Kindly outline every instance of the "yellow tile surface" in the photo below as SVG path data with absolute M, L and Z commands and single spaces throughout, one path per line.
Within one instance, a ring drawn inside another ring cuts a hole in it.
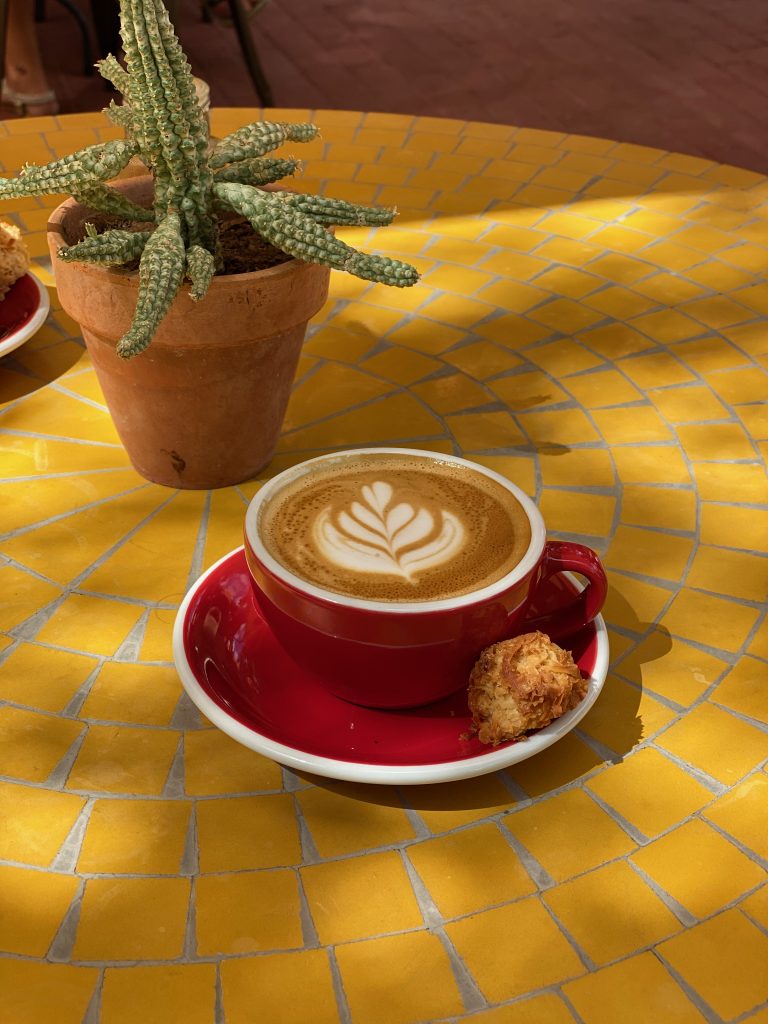
M 766 712 L 768 509 L 766 381 L 768 377 L 768 179 L 756 173 L 650 147 L 534 129 L 410 115 L 274 109 L 275 120 L 318 120 L 324 137 L 308 145 L 303 188 L 367 203 L 399 203 L 397 227 L 339 229 L 348 243 L 410 259 L 423 277 L 418 288 L 397 290 L 337 272 L 307 340 L 277 455 L 254 479 L 212 493 L 175 491 L 146 482 L 128 465 L 75 322 L 61 310 L 46 257 L 45 223 L 56 200 L 31 197 L 0 204 L 22 224 L 54 314 L 1 373 L 0 453 L 7 494 L 0 543 L 0 884 L 3 1006 L 10 1024 L 166 1022 L 304 1024 L 411 1024 L 450 1019 L 490 1024 L 757 1021 L 766 1017 Z M 591 537 L 607 565 L 611 670 L 598 700 L 573 733 L 502 773 L 415 787 L 361 785 L 292 773 L 228 738 L 181 698 L 170 634 L 188 579 L 240 544 L 246 503 L 276 472 L 328 449 L 389 443 L 465 453 L 512 480 L 539 503 L 552 534 Z M 8 167 L 120 134 L 99 113 L 0 123 Z M 219 136 L 262 114 L 221 108 L 213 113 Z M 459 991 L 445 936 L 484 1002 Z M 428 899 L 447 924 L 442 939 L 423 916 L 415 895 Z M 84 891 L 80 916 L 67 910 Z
M 243 793 L 256 791 L 279 790 L 282 786 L 282 778 L 279 766 L 274 762 L 244 747 L 217 730 L 187 732 L 184 739 L 185 777 L 185 791 L 191 796 L 206 796 L 225 793 Z
M 489 774 L 446 784 L 423 785 L 409 795 L 409 803 L 417 812 L 430 831 L 435 834 L 452 830 L 460 826 L 476 822 L 510 807 L 514 804 L 515 799 L 497 775 Z
M 182 692 L 175 669 L 163 667 L 116 663 L 112 662 L 103 665 L 79 713 L 85 718 L 153 725 L 165 725 L 169 723 Z
M 665 615 L 664 623 L 672 634 L 690 640 L 727 651 L 735 652 L 739 649 L 759 617 L 759 613 L 753 607 L 684 587 L 678 591 Z
M 672 581 L 681 579 L 693 549 L 693 540 L 664 534 L 654 530 L 647 530 L 626 526 L 618 526 L 605 560 L 607 567 Z
M 338 1024 L 338 1014 L 330 966 L 325 950 L 305 950 L 300 952 L 278 953 L 266 956 L 233 958 L 223 961 L 221 971 L 224 1010 L 228 1024 L 252 1024 L 254 1007 L 259 1007 L 259 1012 L 275 1024 L 305 1024 L 309 1019 L 315 1024 Z
M 621 516 L 622 522 L 634 525 L 690 532 L 694 531 L 696 523 L 696 495 L 694 491 L 678 488 L 625 485 L 623 489 L 623 498 L 621 508 Z
M 67 782 L 69 789 L 130 794 L 159 795 L 162 791 L 179 744 L 180 734 L 176 732 L 107 725 L 91 725 L 70 772 Z
M 543 803 L 533 805 L 503 819 L 506 827 L 556 880 L 561 881 L 602 864 L 605 860 L 624 855 L 636 845 L 610 816 L 583 792 L 575 789 L 555 796 Z M 560 842 L 563 835 L 569 835 L 568 843 Z
M 651 945 L 680 931 L 683 926 L 654 892 L 625 861 L 618 861 L 583 875 L 546 892 L 543 899 L 579 946 L 597 964 L 601 966 Z
M 100 799 L 95 802 L 90 816 L 77 864 L 79 871 L 89 873 L 161 874 L 175 875 L 180 871 L 187 835 L 191 811 L 191 803 L 176 800 Z
M 544 751 L 534 759 L 526 760 L 508 769 L 509 776 L 530 796 L 542 796 L 589 774 L 602 763 L 602 758 L 589 746 L 571 733 L 562 738 L 557 745 Z
M 16 779 L 34 782 L 45 781 L 83 731 L 83 726 L 75 721 L 13 707 L 0 707 L 0 774 Z
M 652 952 L 647 952 L 602 969 L 569 983 L 562 989 L 586 1024 L 610 1024 L 620 1018 L 628 1024 L 644 1024 L 649 1019 L 665 1020 L 672 1024 L 702 1024 L 706 1020 Z
M 410 847 L 407 854 L 444 918 L 456 917 L 519 898 L 535 892 L 535 886 L 514 850 L 494 825 L 484 824 L 455 833 L 433 839 Z
M 651 691 L 682 705 L 690 705 L 713 683 L 720 677 L 727 666 L 727 662 L 702 651 L 692 645 L 670 637 L 664 629 L 655 629 L 619 664 L 617 670 L 621 675 Z
M 578 976 L 585 971 L 582 963 L 573 948 L 537 898 L 533 897 L 471 916 L 446 926 L 446 932 L 477 982 L 483 994 L 492 1001 L 503 1001 Z M 508 941 L 510 935 L 526 935 L 525 943 L 512 943 Z
M 768 774 L 756 773 L 721 797 L 706 810 L 706 817 L 764 859 L 768 859 L 768 836 L 764 827 L 764 814 L 763 810 L 768 793 Z
M 321 942 L 330 945 L 357 940 L 376 935 L 419 928 L 423 919 L 402 859 L 397 852 L 389 851 L 354 858 L 353 864 L 342 859 L 301 868 L 301 877 L 312 917 Z
M 44 958 L 79 888 L 79 880 L 74 876 L 50 872 L 46 873 L 29 869 L 0 865 L 0 904 L 2 911 L 0 918 L 0 948 L 7 953 Z
M 101 997 L 101 1024 L 131 1024 L 138 1016 L 144 1024 L 166 1024 L 168 1020 L 183 1019 L 189 1024 L 208 1024 L 213 1019 L 216 997 L 216 977 L 214 964 L 181 964 L 146 967 L 109 968 L 105 971 Z
M 414 838 L 415 834 L 395 791 L 387 787 L 371 787 L 352 783 L 336 782 L 328 786 L 302 790 L 296 797 L 318 850 L 323 857 L 333 857 L 377 847 L 395 844 Z
M 278 794 L 252 797 L 224 798 L 216 800 L 199 801 L 197 805 L 197 822 L 200 870 L 204 872 L 231 871 L 292 865 L 300 861 L 299 840 L 291 796 Z
M 648 837 L 654 836 L 682 821 L 712 801 L 713 793 L 671 761 L 655 750 L 647 748 L 635 752 L 618 764 L 613 765 L 588 781 L 588 788 Z
M 676 714 L 648 693 L 623 681 L 610 673 L 599 700 L 582 720 L 581 727 L 585 733 L 618 753 L 628 753 L 643 739 L 648 739 L 673 720 Z
M 287 870 L 270 870 L 204 875 L 195 880 L 195 909 L 198 955 L 240 954 L 301 947 L 303 943 L 301 926 L 298 881 L 294 872 Z
M 705 918 L 722 909 L 747 892 L 765 882 L 767 872 L 713 829 L 698 819 L 694 819 L 632 854 L 632 860 L 670 895 L 695 916 Z
M 52 712 L 62 711 L 98 664 L 96 659 L 60 650 L 21 643 L 0 666 L 0 698 L 14 703 Z
M 712 546 L 703 545 L 698 548 L 686 580 L 689 586 L 717 593 L 764 603 L 768 597 L 768 560 L 742 551 L 730 550 Z
M 61 1024 L 80 1024 L 90 1002 L 99 978 L 98 968 L 82 967 L 13 958 L 3 958 L 0 962 L 0 983 L 3 993 L 3 1010 L 14 1024 L 39 1024 L 47 1020 L 55 1020 Z
M 724 1019 L 731 1019 L 750 1010 L 763 1003 L 768 982 L 768 937 L 737 910 L 729 910 L 660 945 L 659 952 L 697 993 Z
M 690 711 L 686 717 L 669 728 L 656 742 L 684 761 L 706 772 L 725 785 L 733 785 L 765 758 L 765 733 L 709 703 L 703 703 Z
M 91 878 L 86 883 L 73 953 L 75 960 L 176 960 L 182 952 L 190 892 L 189 880 L 182 878 Z
M 549 529 L 557 531 L 582 535 L 605 536 L 610 532 L 616 503 L 614 497 L 559 490 L 546 490 L 542 493 L 539 506 Z
M 71 594 L 57 608 L 52 616 L 34 638 L 40 642 L 100 655 L 110 656 L 114 654 L 139 620 L 142 609 L 135 605 L 78 594 Z

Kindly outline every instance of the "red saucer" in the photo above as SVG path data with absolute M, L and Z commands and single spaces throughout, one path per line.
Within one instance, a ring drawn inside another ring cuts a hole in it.
M 28 273 L 17 280 L 0 303 L 0 356 L 6 355 L 25 342 L 31 335 L 35 333 L 46 319 L 49 309 L 49 299 L 47 290 L 32 273 Z
M 546 728 L 522 740 L 492 749 L 464 736 L 471 724 L 464 690 L 436 703 L 416 709 L 388 711 L 358 707 L 332 695 L 302 671 L 276 641 L 257 607 L 242 547 L 223 558 L 195 583 L 179 609 L 174 632 L 174 657 L 182 682 L 196 706 L 215 724 L 238 741 L 289 766 L 327 776 L 368 782 L 405 783 L 445 781 L 489 772 L 532 756 L 571 730 L 591 706 L 602 688 L 608 665 L 607 633 L 600 618 L 571 641 L 574 658 L 589 682 L 587 697 L 580 705 Z M 563 576 L 555 577 L 532 614 L 540 614 L 562 604 L 577 587 Z

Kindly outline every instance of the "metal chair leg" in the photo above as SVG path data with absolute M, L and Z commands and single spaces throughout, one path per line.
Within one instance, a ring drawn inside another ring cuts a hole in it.
M 245 62 L 254 86 L 263 106 L 268 107 L 273 106 L 273 99 L 271 89 L 262 69 L 250 29 L 248 17 L 243 7 L 241 0 L 228 0 L 233 22 L 241 48 Z

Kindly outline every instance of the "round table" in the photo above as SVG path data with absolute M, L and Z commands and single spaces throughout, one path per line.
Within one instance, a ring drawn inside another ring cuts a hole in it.
M 333 448 L 402 443 L 467 456 L 508 476 L 538 501 L 553 537 L 579 539 L 601 552 L 612 585 L 606 608 L 612 664 L 603 693 L 576 730 L 539 755 L 501 772 L 445 784 L 396 788 L 302 777 L 233 742 L 203 719 L 183 694 L 171 658 L 171 628 L 182 595 L 203 570 L 240 543 L 244 510 L 260 481 L 209 493 L 168 490 L 139 478 L 120 447 L 76 326 L 58 307 L 46 263 L 45 221 L 54 200 L 7 202 L 2 212 L 19 223 L 53 302 L 48 324 L 0 364 L 0 630 L 0 1017 L 12 1024 L 252 1024 L 409 1024 L 447 1020 L 481 1024 L 768 1021 L 767 552 L 768 178 L 735 167 L 615 141 L 476 122 L 345 112 L 278 111 L 270 119 L 316 120 L 323 138 L 297 150 L 307 161 L 299 189 L 400 208 L 390 228 L 344 230 L 343 238 L 415 263 L 424 275 L 419 286 L 401 292 L 334 273 L 329 298 L 306 343 L 278 454 L 266 474 Z M 116 134 L 97 113 L 0 123 L 5 174 Z M 260 112 L 214 110 L 213 132 L 221 136 Z

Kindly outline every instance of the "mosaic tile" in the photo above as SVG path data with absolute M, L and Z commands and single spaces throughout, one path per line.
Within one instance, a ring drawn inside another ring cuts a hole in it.
M 623 818 L 648 837 L 658 835 L 707 805 L 713 798 L 712 792 L 656 750 L 646 748 L 637 751 L 621 762 L 609 767 L 587 783 L 589 789 L 619 813 Z
M 22 643 L 12 652 L 0 666 L 0 699 L 46 711 L 55 712 L 62 711 L 99 663 L 94 658 L 51 648 Z
M 485 996 L 492 1001 L 505 1000 L 570 979 L 584 973 L 583 964 L 573 948 L 537 898 L 527 898 L 508 905 L 479 913 L 447 925 L 445 930 Z M 511 944 L 504 938 L 512 934 L 524 934 L 527 942 Z
M 146 1024 L 164 1024 L 167 1020 L 183 1019 L 189 1024 L 209 1024 L 215 1012 L 216 990 L 216 973 L 214 964 L 179 964 L 173 965 L 106 968 L 100 1002 L 101 1024 L 131 1024 L 136 1015 Z
M 586 1024 L 610 1024 L 619 1016 L 629 1024 L 643 1024 L 652 1012 L 672 1024 L 702 1024 L 707 1019 L 698 1010 L 653 953 L 647 952 L 589 974 L 563 986 L 563 991 Z
M 622 856 L 634 849 L 635 844 L 610 816 L 582 791 L 574 789 L 554 796 L 544 803 L 536 804 L 506 816 L 502 823 L 556 881 L 561 881 L 596 867 L 613 858 Z M 562 841 L 566 835 L 569 841 Z
M 298 863 L 301 858 L 297 826 L 291 796 L 276 794 L 270 795 L 199 801 L 197 805 L 197 823 L 200 871 L 205 872 L 221 872 L 285 866 Z
M 13 779 L 35 782 L 44 782 L 82 733 L 83 727 L 80 722 L 8 706 L 0 708 L 0 774 Z
M 80 1024 L 87 1009 L 98 981 L 99 973 L 97 968 L 74 966 L 13 958 L 3 958 L 0 962 L 0 985 L 2 985 L 4 1010 L 16 1024 L 37 1024 L 42 1021 L 54 1019 L 61 1024 Z
M 610 674 L 599 701 L 595 704 L 580 723 L 580 727 L 586 734 L 617 753 L 628 753 L 644 739 L 648 739 L 677 717 L 673 711 L 642 689 L 632 686 Z
M 205 796 L 282 789 L 282 777 L 279 766 L 274 762 L 248 749 L 217 730 L 206 730 L 201 732 L 187 732 L 184 739 L 185 775 L 185 792 L 193 796 Z
M 765 801 L 768 796 L 768 776 L 763 773 L 756 773 L 726 793 L 705 810 L 706 816 L 709 820 L 764 859 L 768 859 L 768 839 L 764 825 L 764 811 Z
M 433 834 L 448 832 L 455 828 L 482 820 L 514 805 L 515 799 L 497 774 L 491 774 L 444 784 L 425 785 L 407 792 L 408 806 L 412 807 Z
M 195 882 L 195 914 L 198 955 L 240 954 L 301 947 L 303 943 L 300 919 L 300 902 L 297 877 L 289 869 L 288 870 L 247 871 L 200 876 Z
M 507 769 L 510 778 L 528 794 L 532 796 L 541 796 L 592 773 L 594 769 L 603 763 L 603 758 L 584 742 L 573 735 L 573 733 L 563 737 L 554 748 L 549 748 L 534 759 L 524 761 Z
M 640 526 L 689 532 L 694 532 L 696 523 L 696 493 L 692 490 L 655 486 L 647 486 L 626 484 L 623 488 L 621 508 L 621 519 L 623 523 Z
M 618 861 L 589 872 L 546 892 L 542 897 L 545 903 L 562 923 L 572 940 L 599 966 L 640 950 L 682 930 L 681 923 L 654 892 L 632 869 L 625 861 Z M 620 903 L 615 897 L 620 892 Z
M 722 675 L 728 663 L 687 643 L 669 636 L 664 628 L 656 628 L 627 656 L 618 663 L 617 672 L 631 681 L 680 705 L 690 705 Z
M 682 906 L 699 918 L 705 918 L 722 909 L 747 892 L 766 881 L 766 872 L 713 829 L 696 818 L 632 854 L 632 860 Z M 701 884 L 701 878 L 706 878 L 706 885 Z
M 682 977 L 722 1019 L 731 1019 L 750 1010 L 763 1003 L 768 982 L 768 937 L 736 910 L 729 910 L 659 945 L 659 952 Z
M 765 733 L 709 703 L 703 703 L 692 709 L 685 718 L 671 726 L 656 742 L 664 748 L 684 761 L 705 772 L 723 784 L 732 786 L 765 758 Z
M 605 560 L 607 567 L 672 581 L 681 579 L 693 549 L 693 541 L 685 538 L 664 534 L 654 530 L 647 530 L 626 526 L 618 526 Z
M 176 672 L 169 667 L 149 666 L 113 662 L 104 664 L 89 691 L 79 713 L 83 718 L 151 725 L 168 725 L 181 695 L 181 690 Z
M 481 825 L 426 841 L 409 847 L 408 855 L 443 917 L 450 918 L 462 916 L 500 903 L 504 903 L 536 892 L 536 887 L 516 853 L 494 825 Z
M 286 1024 L 304 1024 L 308 1019 L 317 1024 L 338 1024 L 339 1018 L 328 956 L 324 949 L 308 949 L 297 952 L 273 953 L 267 955 L 239 957 L 223 961 L 221 967 L 221 983 L 224 1011 L 228 1024 L 249 1024 L 253 1019 L 253 1008 L 257 1005 L 266 1018 Z
M 160 795 L 163 789 L 179 744 L 180 732 L 109 725 L 91 725 L 80 748 L 67 780 L 68 789 L 127 794 Z
M 338 946 L 336 952 L 342 982 L 352 1018 L 376 1024 L 414 1024 L 419 1020 L 444 1017 L 463 1012 L 463 1003 L 445 950 L 437 935 L 421 932 L 389 936 Z M 398 985 L 390 984 L 393 977 L 398 979 Z
M 560 403 L 568 401 L 568 395 L 549 377 L 542 372 L 533 372 L 517 373 L 494 380 L 488 386 L 507 406 L 511 410 L 522 411 L 536 407 Z
M 182 952 L 189 900 L 190 884 L 189 879 L 175 878 L 89 878 L 86 883 L 72 956 L 76 960 L 177 960 Z
M 735 652 L 739 649 L 757 620 L 760 613 L 749 606 L 682 587 L 673 600 L 665 616 L 665 623 L 671 632 L 680 637 L 727 651 Z
M 377 935 L 416 929 L 422 925 L 423 919 L 402 859 L 396 850 L 359 856 L 351 863 L 341 860 L 301 867 L 301 877 L 314 924 L 321 942 L 330 945 L 358 940 Z

